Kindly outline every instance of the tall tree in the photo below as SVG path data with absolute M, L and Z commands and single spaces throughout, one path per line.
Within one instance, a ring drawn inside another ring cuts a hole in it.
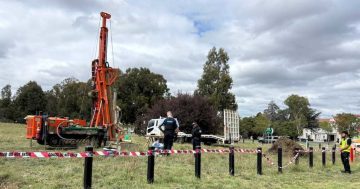
M 360 125 L 360 119 L 353 114 L 349 113 L 340 113 L 342 114 L 337 114 L 334 118 L 339 132 L 346 131 L 348 131 L 349 132 L 351 136 L 357 135 L 359 133 Z
M 16 117 L 17 121 L 22 122 L 23 122 L 23 118 L 27 115 L 32 114 L 36 114 L 37 112 L 44 111 L 45 109 L 46 104 L 46 100 L 45 95 L 41 87 L 35 81 L 31 81 L 26 84 L 18 89 L 15 96 L 14 103 L 16 107 L 17 114 Z
M 13 106 L 11 98 L 12 97 L 11 86 L 11 85 L 7 84 L 9 85 L 4 86 L 1 91 L 0 108 L 0 120 L 6 121 L 14 119 L 13 113 L 14 114 Z
M 280 117 L 279 113 L 280 109 L 278 105 L 273 101 L 269 101 L 271 102 L 269 103 L 267 109 L 264 110 L 264 114 L 270 121 L 274 121 L 279 119 Z
M 1 91 L 1 99 L 4 100 L 4 99 L 11 100 L 12 94 L 11 89 L 11 85 L 7 84 L 9 85 L 4 86 Z
M 233 81 L 229 73 L 229 65 L 228 63 L 229 59 L 228 55 L 222 47 L 218 50 L 214 47 L 208 52 L 207 60 L 203 68 L 203 73 L 201 78 L 198 82 L 198 87 L 194 94 L 208 97 L 213 105 L 218 111 L 222 111 L 225 109 L 237 110 L 237 105 L 235 99 L 235 95 L 230 92 L 232 85 Z
M 121 121 L 125 123 L 134 123 L 137 116 L 146 113 L 147 109 L 152 107 L 154 103 L 160 100 L 169 95 L 167 86 L 167 82 L 162 75 L 153 73 L 147 68 L 128 68 L 125 73 L 121 75 L 119 79 L 117 84 L 118 100 L 118 104 L 122 111 L 122 117 Z
M 298 135 L 302 135 L 302 129 L 305 128 L 310 128 L 310 129 L 318 127 L 318 124 L 317 119 L 320 114 L 320 112 L 316 112 L 316 110 L 310 108 L 310 104 L 308 98 L 292 94 L 283 102 L 288 106 L 289 120 L 293 121 L 296 126 L 296 128 Z

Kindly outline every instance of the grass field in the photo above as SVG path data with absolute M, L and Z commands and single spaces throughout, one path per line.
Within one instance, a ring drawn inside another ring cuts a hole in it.
M 277 174 L 277 167 L 268 164 L 263 159 L 263 176 L 256 175 L 256 154 L 235 154 L 235 176 L 231 177 L 228 173 L 228 154 L 202 154 L 202 176 L 200 180 L 194 177 L 194 160 L 192 155 L 173 155 L 169 157 L 157 157 L 155 167 L 155 182 L 151 185 L 147 184 L 146 179 L 147 157 L 127 157 L 109 158 L 95 157 L 93 164 L 93 188 L 207 188 L 246 188 L 257 189 L 266 188 L 270 189 L 285 188 L 332 188 L 336 189 L 345 188 L 360 188 L 360 159 L 351 165 L 354 174 L 350 175 L 340 173 L 341 167 L 338 153 L 336 165 L 330 165 L 330 154 L 327 154 L 327 167 L 322 167 L 319 153 L 314 153 L 314 168 L 308 169 L 307 158 L 300 158 L 299 166 L 291 165 L 283 170 L 283 174 Z M 78 158 L 66 159 L 8 159 L 0 158 L 0 188 L 82 188 L 83 170 L 83 159 Z M 41 151 L 45 149 L 34 142 L 33 148 L 29 148 L 29 141 L 25 139 L 25 126 L 21 125 L 0 123 L 0 151 Z M 146 150 L 145 138 L 133 136 L 134 141 L 138 144 L 128 149 L 142 151 Z M 248 141 L 236 145 L 236 147 L 254 149 L 260 144 Z M 190 144 L 175 144 L 175 149 L 190 149 Z M 284 164 L 289 161 L 290 157 L 284 155 Z M 268 155 L 275 161 L 276 155 Z M 269 148 L 268 144 L 263 146 L 264 150 Z M 216 148 L 211 146 L 203 146 L 203 148 Z M 82 147 L 74 151 L 82 151 Z

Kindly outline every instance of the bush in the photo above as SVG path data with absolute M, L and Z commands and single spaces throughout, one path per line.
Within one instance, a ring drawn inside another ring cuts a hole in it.
M 187 133 L 191 133 L 192 126 L 192 122 L 196 121 L 202 129 L 203 133 L 212 134 L 217 134 L 220 130 L 219 126 L 220 120 L 217 116 L 217 112 L 211 105 L 208 99 L 204 97 L 196 95 L 182 94 L 178 94 L 178 96 L 167 99 L 161 100 L 154 104 L 146 113 L 142 115 L 137 117 L 135 129 L 135 133 L 142 135 L 146 134 L 146 130 L 147 122 L 151 119 L 159 118 L 160 116 L 165 117 L 167 111 L 172 111 L 174 117 L 178 119 L 180 126 L 180 131 Z

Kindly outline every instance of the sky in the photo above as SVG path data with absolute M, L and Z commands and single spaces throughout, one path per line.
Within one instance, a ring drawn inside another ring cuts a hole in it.
M 322 112 L 321 117 L 329 117 L 342 112 L 360 113 L 360 31 L 360 1 L 354 0 L 236 0 L 219 1 L 215 0 L 179 0 L 157 1 L 119 0 L 115 1 L 97 0 L 23 0 L 0 0 L 0 88 L 10 83 L 14 91 L 31 80 L 39 83 L 44 90 L 49 90 L 54 85 L 69 77 L 74 77 L 84 82 L 90 78 L 90 62 L 96 58 L 100 12 L 105 11 L 112 15 L 109 36 L 108 59 L 110 66 L 117 67 L 124 71 L 128 68 L 137 67 L 146 67 L 155 73 L 162 74 L 168 82 L 168 86 L 172 94 L 182 93 L 191 93 L 196 89 L 208 51 L 213 47 L 224 48 L 229 55 L 230 74 L 233 79 L 232 92 L 236 95 L 240 116 L 250 116 L 264 110 L 271 100 L 284 109 L 283 101 L 291 94 L 297 94 L 308 98 L 312 107 Z

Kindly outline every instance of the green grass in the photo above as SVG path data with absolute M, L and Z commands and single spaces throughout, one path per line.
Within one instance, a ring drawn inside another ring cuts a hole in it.
M 336 165 L 330 165 L 330 154 L 327 154 L 327 166 L 322 168 L 320 153 L 315 153 L 314 168 L 308 169 L 307 158 L 300 158 L 299 166 L 291 165 L 283 170 L 283 174 L 277 174 L 277 167 L 268 164 L 263 159 L 263 176 L 256 175 L 256 154 L 236 154 L 235 161 L 235 176 L 231 177 L 228 173 L 228 154 L 202 154 L 202 171 L 200 180 L 194 177 L 194 160 L 192 155 L 173 155 L 169 157 L 156 157 L 155 172 L 155 182 L 151 185 L 147 184 L 146 179 L 147 157 L 125 157 L 109 158 L 95 157 L 93 164 L 93 188 L 204 188 L 208 189 L 215 188 L 274 188 L 332 188 L 336 189 L 343 188 L 359 188 L 360 162 L 351 163 L 354 174 L 346 175 L 340 173 L 341 167 L 338 153 Z M 8 159 L 0 158 L 0 188 L 82 188 L 83 168 L 83 159 L 78 158 L 74 159 Z M 41 151 L 45 148 L 33 142 L 33 148 L 29 148 L 29 141 L 25 139 L 25 125 L 6 124 L 0 123 L 0 151 Z M 146 150 L 145 138 L 133 136 L 133 140 L 136 144 L 129 147 L 129 150 L 137 150 L 142 151 Z M 237 147 L 254 149 L 260 144 L 248 141 L 236 145 Z M 190 144 L 175 144 L 175 149 L 191 149 Z M 284 155 L 284 164 L 289 161 L 290 157 Z M 276 155 L 269 155 L 273 161 L 276 161 Z M 222 148 L 220 147 L 202 146 L 205 148 Z M 264 150 L 270 145 L 263 145 Z M 84 147 L 80 147 L 77 151 L 81 151 Z

